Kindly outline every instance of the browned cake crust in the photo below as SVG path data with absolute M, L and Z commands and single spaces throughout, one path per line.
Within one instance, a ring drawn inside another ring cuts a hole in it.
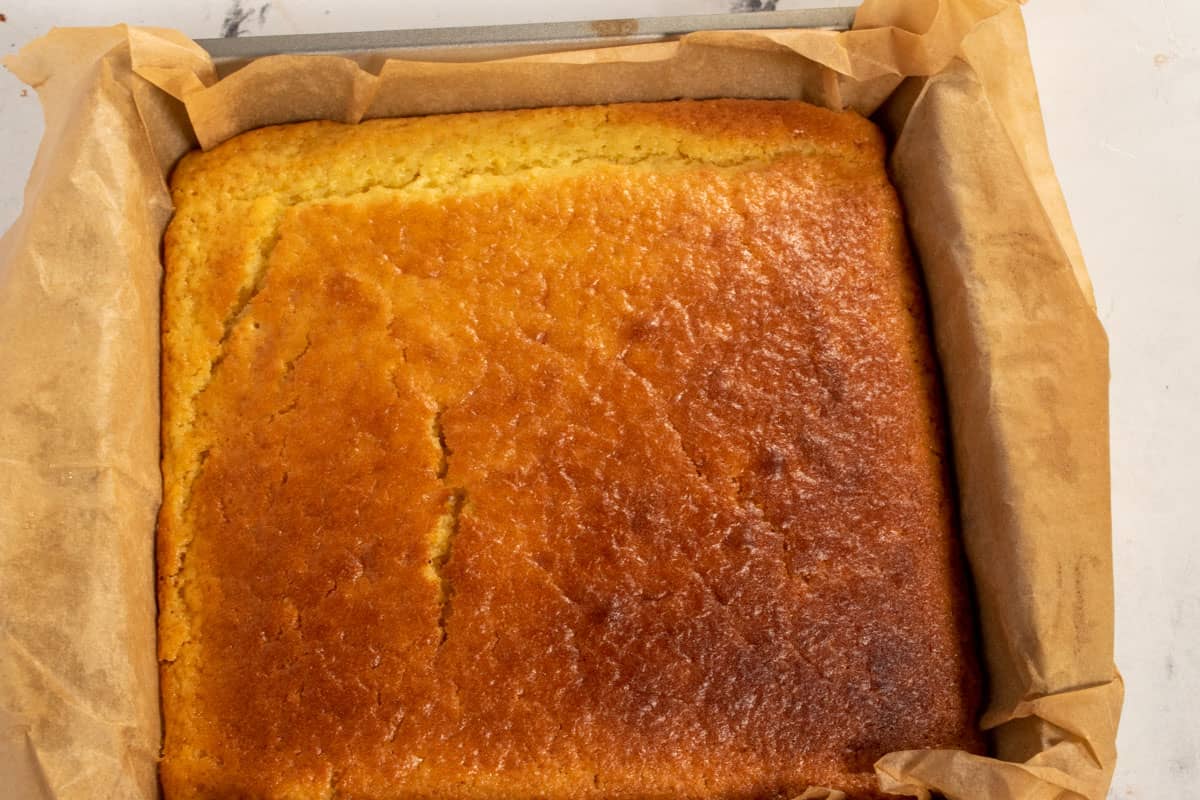
M 897 199 L 885 176 L 881 136 L 866 120 L 793 102 L 729 100 L 491 113 L 344 125 L 313 123 L 254 131 L 182 162 L 172 181 L 178 212 L 167 234 L 164 339 L 164 500 L 158 538 L 164 749 L 162 776 L 167 798 L 757 798 L 789 796 L 813 783 L 876 798 L 871 763 L 890 750 L 944 746 L 979 750 L 977 672 L 945 466 L 937 385 Z

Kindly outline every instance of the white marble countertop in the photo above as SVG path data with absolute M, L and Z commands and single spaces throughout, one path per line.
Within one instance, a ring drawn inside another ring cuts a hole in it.
M 1119 740 L 1121 755 L 1111 800 L 1186 800 L 1200 797 L 1200 524 L 1200 251 L 1195 243 L 1200 221 L 1200 4 L 1190 0 L 1033 0 L 1026 15 L 1051 148 L 1094 281 L 1100 314 L 1111 338 L 1113 510 L 1117 607 L 1117 659 L 1126 679 L 1128 695 Z M 411 4 L 358 0 L 316 2 L 208 0 L 0 0 L 0 54 L 6 54 L 53 26 L 110 24 L 118 21 L 174 27 L 194 37 L 212 37 L 236 27 L 241 34 L 319 32 L 716 12 L 772 4 L 771 0 L 583 0 L 546 4 L 536 0 L 461 0 Z M 0 72 L 0 225 L 4 230 L 19 212 L 23 186 L 39 140 L 42 121 L 36 98 L 8 73 Z M 838 3 L 779 0 L 779 9 Z

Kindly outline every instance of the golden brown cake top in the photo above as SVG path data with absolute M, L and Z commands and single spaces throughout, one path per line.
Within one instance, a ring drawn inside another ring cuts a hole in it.
M 936 383 L 897 200 L 885 177 L 881 137 L 867 121 L 794 102 L 733 100 L 540 110 L 262 129 L 183 160 L 172 181 L 178 211 L 167 235 L 164 334 L 164 503 L 160 523 L 160 649 L 166 729 L 163 779 L 168 798 L 183 797 L 661 797 L 777 797 L 817 783 L 872 797 L 871 763 L 888 750 L 938 746 L 977 748 L 975 667 L 945 468 Z

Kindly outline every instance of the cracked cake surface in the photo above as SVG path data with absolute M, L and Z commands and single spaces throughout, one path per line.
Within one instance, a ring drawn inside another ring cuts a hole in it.
M 790 101 L 721 100 L 532 110 L 263 128 L 184 159 L 171 180 L 177 211 L 166 236 L 163 335 L 163 502 L 158 537 L 161 684 L 165 730 L 162 780 L 166 798 L 760 798 L 794 796 L 812 784 L 876 798 L 872 762 L 888 751 L 946 746 L 978 751 L 978 673 L 946 465 L 938 384 L 898 200 L 885 175 L 883 138 L 867 120 Z

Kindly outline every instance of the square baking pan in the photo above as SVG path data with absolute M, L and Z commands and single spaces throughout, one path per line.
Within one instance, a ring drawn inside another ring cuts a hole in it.
M 221 78 L 256 58 L 273 55 L 334 55 L 352 58 L 369 69 L 390 58 L 429 61 L 479 61 L 519 57 L 553 52 L 668 41 L 693 32 L 727 30 L 817 29 L 846 30 L 852 26 L 857 5 L 820 8 L 739 13 L 705 14 L 643 18 L 376 31 L 234 37 L 196 40 L 212 57 Z
M 572 51 L 645 43 L 671 57 L 675 38 L 698 30 L 846 29 L 855 10 L 833 9 L 652 19 L 229 39 L 203 42 L 224 74 L 273 54 L 339 55 L 353 58 L 263 59 L 218 89 L 209 62 L 177 32 L 125 27 L 60 30 L 30 45 L 8 64 L 45 102 L 46 134 L 27 190 L 25 211 L 0 248 L 0 333 L 6 357 L 0 381 L 0 423 L 14 458 L 0 466 L 12 521 L 4 550 L 20 568 L 20 580 L 1 584 L 0 620 L 31 658 L 10 660 L 8 680 L 0 681 L 0 705 L 15 713 L 9 737 L 0 733 L 0 782 L 18 795 L 90 798 L 104 785 L 120 796 L 154 798 L 161 717 L 156 686 L 154 572 L 149 544 L 160 484 L 158 344 L 162 230 L 170 213 L 169 171 L 203 125 L 213 146 L 255 127 L 307 119 L 358 119 L 363 102 L 411 90 L 410 76 L 432 76 L 448 88 L 458 74 L 485 75 L 481 60 L 563 52 L 543 63 L 501 65 L 523 92 L 532 73 L 577 71 Z M 1103 800 L 1111 778 L 1122 684 L 1112 665 L 1112 601 L 1107 432 L 1107 350 L 1066 208 L 1050 167 L 1019 8 L 983 17 L 998 5 L 967 0 L 873 0 L 864 33 L 837 37 L 848 62 L 830 68 L 806 45 L 825 36 L 792 36 L 793 47 L 755 49 L 751 35 L 728 36 L 720 49 L 749 50 L 813 72 L 815 98 L 839 107 L 846 89 L 868 114 L 885 98 L 896 101 L 886 122 L 902 127 L 891 152 L 894 176 L 932 295 L 935 328 L 950 351 L 947 398 L 963 425 L 953 433 L 966 475 L 958 483 L 984 638 L 994 656 L 985 666 L 992 693 L 987 722 L 1004 763 L 933 750 L 889 753 L 879 775 L 886 786 L 918 786 L 973 798 L 979 785 L 1010 800 L 1066 794 Z M 483 110 L 497 86 L 476 80 L 470 104 L 426 113 Z M 939 28 L 913 24 L 917 7 L 949 9 Z M 390 77 L 360 76 L 353 62 L 369 69 L 395 56 Z M 636 60 L 635 78 L 654 77 L 658 59 Z M 70 584 L 70 593 L 22 591 Z M 888 83 L 908 80 L 905 89 L 887 94 Z M 314 77 L 329 79 L 304 95 Z

